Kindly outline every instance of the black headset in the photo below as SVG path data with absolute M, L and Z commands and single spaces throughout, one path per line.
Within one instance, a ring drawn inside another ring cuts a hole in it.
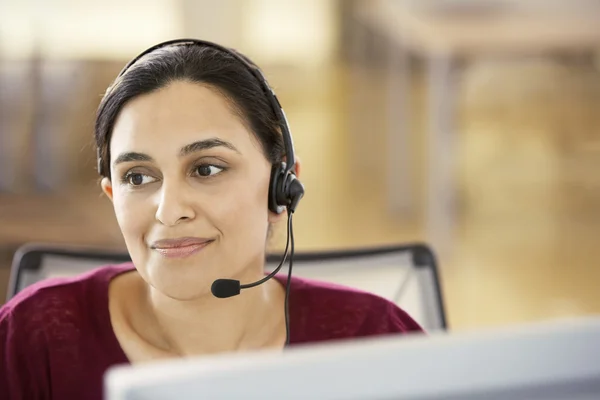
M 287 244 L 281 261 L 277 268 L 265 277 L 253 283 L 241 284 L 238 280 L 228 279 L 218 279 L 211 285 L 211 291 L 214 296 L 220 298 L 226 298 L 238 295 L 242 289 L 247 289 L 261 285 L 275 276 L 281 268 L 287 257 L 291 238 L 291 249 L 284 307 L 285 313 L 286 335 L 286 345 L 290 344 L 289 309 L 289 298 L 294 251 L 294 241 L 292 221 L 292 216 L 300 200 L 304 194 L 304 185 L 297 179 L 293 170 L 296 162 L 293 142 L 287 119 L 278 99 L 260 69 L 247 60 L 244 56 L 233 50 L 211 42 L 197 39 L 176 39 L 160 43 L 149 48 L 130 61 L 120 72 L 117 79 L 126 73 L 129 68 L 145 55 L 158 49 L 172 45 L 194 45 L 214 48 L 233 57 L 245 66 L 250 73 L 255 77 L 260 84 L 277 117 L 281 132 L 285 149 L 286 161 L 273 164 L 271 172 L 268 197 L 268 206 L 270 211 L 279 214 L 287 209 L 288 213 L 287 226 Z M 100 149 L 98 149 L 98 171 L 100 175 L 105 176 L 103 169 Z
M 288 122 L 285 114 L 275 93 L 258 67 L 251 63 L 236 51 L 212 42 L 196 39 L 176 39 L 160 43 L 147 49 L 127 63 L 118 75 L 117 79 L 125 74 L 131 66 L 144 56 L 158 49 L 173 45 L 194 45 L 214 48 L 233 57 L 245 66 L 250 73 L 255 77 L 260 84 L 276 116 L 280 127 L 285 149 L 286 161 L 274 164 L 271 173 L 268 200 L 268 206 L 271 211 L 279 214 L 286 208 L 289 213 L 293 213 L 304 194 L 304 188 L 301 182 L 297 179 L 293 170 L 296 163 L 294 145 Z M 98 173 L 104 177 L 103 161 L 98 148 Z

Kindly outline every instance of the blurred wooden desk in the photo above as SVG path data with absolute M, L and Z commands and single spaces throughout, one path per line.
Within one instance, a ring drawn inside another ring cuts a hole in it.
M 0 194 L 0 245 L 9 246 L 19 245 L 28 242 L 36 241 L 77 244 L 93 244 L 107 246 L 119 246 L 122 240 L 110 201 L 102 195 L 99 188 L 95 189 L 82 189 L 66 190 L 59 193 L 19 194 Z
M 427 231 L 430 242 L 441 252 L 451 249 L 456 207 L 456 192 L 454 175 L 457 157 L 455 112 L 456 100 L 457 66 L 471 58 L 485 56 L 490 57 L 593 52 L 600 47 L 600 2 L 589 0 L 523 0 L 476 0 L 452 1 L 430 0 L 366 0 L 357 3 L 357 16 L 359 21 L 387 39 L 393 56 L 390 60 L 392 71 L 405 77 L 395 80 L 402 85 L 391 85 L 390 90 L 398 93 L 390 97 L 391 101 L 396 101 L 398 113 L 402 115 L 401 106 L 407 104 L 407 94 L 410 71 L 405 60 L 407 52 L 427 59 L 428 99 L 428 133 Z M 391 155 L 396 150 L 399 158 L 407 152 L 395 144 L 408 142 L 397 138 L 408 134 L 407 122 L 396 119 L 397 123 L 390 127 Z M 389 175 L 398 178 L 398 182 L 405 182 L 400 176 L 410 172 L 398 170 L 392 156 Z M 400 193 L 404 188 L 396 187 L 395 192 Z

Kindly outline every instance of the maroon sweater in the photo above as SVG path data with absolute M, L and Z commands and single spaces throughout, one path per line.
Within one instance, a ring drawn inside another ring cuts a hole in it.
M 108 306 L 108 287 L 112 278 L 135 267 L 130 263 L 119 265 L 109 265 L 73 278 L 49 279 L 26 288 L 0 309 L 0 399 L 13 400 L 54 399 L 102 399 L 104 373 L 111 366 L 129 363 L 112 330 Z M 290 345 L 397 333 L 422 332 L 421 328 L 413 319 L 391 302 L 375 295 L 344 287 L 302 278 L 294 277 L 291 284 L 289 305 L 290 317 Z M 275 278 L 285 283 L 287 276 L 282 275 Z

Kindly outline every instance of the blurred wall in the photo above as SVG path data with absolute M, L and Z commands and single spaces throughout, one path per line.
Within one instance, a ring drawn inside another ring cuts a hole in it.
M 301 1 L 283 0 L 154 0 L 150 1 L 136 0 L 121 1 L 117 0 L 52 0 L 48 1 L 20 0 L 3 0 L 0 4 L 0 54 L 4 59 L 25 58 L 36 56 L 53 59 L 127 59 L 147 47 L 160 41 L 180 37 L 191 37 L 215 41 L 248 52 L 261 63 L 297 65 L 308 64 L 321 64 L 330 60 L 337 46 L 337 0 L 305 0 Z

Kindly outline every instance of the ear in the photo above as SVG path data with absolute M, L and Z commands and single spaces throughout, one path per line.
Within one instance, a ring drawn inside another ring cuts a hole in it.
M 297 178 L 300 179 L 301 165 L 301 160 L 300 158 L 296 156 L 296 160 L 294 168 L 294 172 Z
M 105 177 L 104 177 L 101 182 L 101 186 L 102 190 L 107 197 L 112 201 L 113 199 L 113 191 L 112 184 L 109 178 Z

